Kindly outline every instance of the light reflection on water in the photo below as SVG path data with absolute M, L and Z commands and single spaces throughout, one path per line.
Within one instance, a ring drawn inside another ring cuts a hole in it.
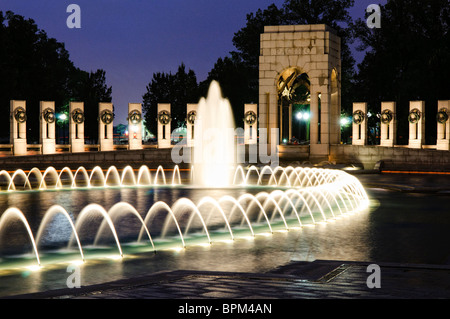
M 411 194 L 374 189 L 367 189 L 373 204 L 371 210 L 348 216 L 327 223 L 284 232 L 276 232 L 272 235 L 264 236 L 259 235 L 252 239 L 237 239 L 233 242 L 218 242 L 210 246 L 188 246 L 185 250 L 175 251 L 159 251 L 155 254 L 150 252 L 132 256 L 127 256 L 122 260 L 105 259 L 89 260 L 81 266 L 82 286 L 149 274 L 154 272 L 180 269 L 253 272 L 265 272 L 292 261 L 335 260 L 444 264 L 450 261 L 449 250 L 445 245 L 450 227 L 450 215 L 446 208 L 449 196 Z M 55 204 L 61 204 L 75 219 L 81 208 L 91 203 L 98 203 L 107 210 L 120 200 L 130 203 L 144 216 L 152 203 L 162 200 L 171 204 L 181 197 L 187 197 L 196 202 L 203 196 L 221 197 L 223 190 L 191 190 L 183 188 L 168 189 L 126 188 L 119 189 L 31 192 L 0 194 L 0 212 L 11 206 L 17 207 L 25 213 L 34 233 L 39 226 L 39 222 L 46 210 Z M 24 271 L 18 274 L 6 274 L 0 277 L 0 295 L 14 294 L 62 288 L 66 288 L 67 273 L 65 264 L 47 265 L 40 271 Z M 50 233 L 64 234 L 66 230 L 58 228 L 62 222 L 54 221 Z M 236 198 L 245 190 L 226 190 Z M 258 193 L 258 189 L 248 189 L 244 191 Z M 6 239 L 1 235 L 0 244 Z

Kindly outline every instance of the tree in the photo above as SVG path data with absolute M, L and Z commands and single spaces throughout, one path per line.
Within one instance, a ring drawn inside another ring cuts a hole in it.
M 274 3 L 263 10 L 259 9 L 254 13 L 247 14 L 247 21 L 245 26 L 234 34 L 233 43 L 237 50 L 230 53 L 231 57 L 219 59 L 211 72 L 219 80 L 221 72 L 231 73 L 232 68 L 221 68 L 224 61 L 228 62 L 232 61 L 235 66 L 233 76 L 222 76 L 223 80 L 218 82 L 224 87 L 233 85 L 227 81 L 233 82 L 239 79 L 240 87 L 234 86 L 234 90 L 244 90 L 248 92 L 243 103 L 247 103 L 258 100 L 259 59 L 260 53 L 260 36 L 264 31 L 264 26 L 296 24 L 326 24 L 335 29 L 341 38 L 342 70 L 341 78 L 342 100 L 342 107 L 347 113 L 351 113 L 353 98 L 352 89 L 355 72 L 354 67 L 355 62 L 349 46 L 352 40 L 351 33 L 349 27 L 352 20 L 348 12 L 349 8 L 353 6 L 355 0 L 286 0 L 282 8 L 278 8 Z M 241 105 L 232 103 L 235 113 L 241 112 Z M 244 73 L 245 77 L 239 78 Z
M 98 124 L 97 125 L 98 101 L 106 102 L 111 101 L 112 89 L 107 87 L 105 73 L 102 69 L 89 73 L 75 67 L 73 63 L 69 58 L 69 54 L 64 45 L 52 38 L 47 37 L 45 31 L 39 29 L 32 19 L 27 19 L 10 11 L 4 13 L 0 11 L 0 110 L 5 114 L 9 114 L 9 100 L 27 100 L 27 114 L 29 119 L 34 119 L 27 122 L 27 135 L 28 143 L 37 143 L 39 135 L 39 101 L 55 101 L 57 112 L 64 111 L 71 99 L 85 102 L 86 124 L 86 132 L 91 138 L 97 136 Z M 5 139 L 9 134 L 9 116 L 5 116 L 0 119 L 0 135 Z
M 206 96 L 207 94 L 210 83 L 214 80 L 218 82 L 221 86 L 223 96 L 229 100 L 232 107 L 236 127 L 243 127 L 244 109 L 244 104 L 249 103 L 257 103 L 257 94 L 254 94 L 255 86 L 257 91 L 257 82 L 253 84 L 254 79 L 250 73 L 254 70 L 249 67 L 236 55 L 232 55 L 232 57 L 219 58 L 211 71 L 210 71 L 206 80 L 200 83 L 200 91 L 202 96 Z
M 27 101 L 27 108 L 28 118 L 39 119 L 39 100 L 53 100 L 58 104 L 62 104 L 66 98 L 68 89 L 67 85 L 69 76 L 73 69 L 73 65 L 63 44 L 58 42 L 54 39 L 48 38 L 45 32 L 38 29 L 33 20 L 27 20 L 9 11 L 4 14 L 0 11 L 0 108 L 3 113 L 9 114 L 9 101 L 13 99 Z M 29 143 L 38 141 L 39 125 L 38 121 L 28 121 L 27 125 L 28 129 Z M 6 138 L 9 134 L 9 117 L 5 116 L 0 121 L 0 135 Z
M 76 69 L 71 77 L 72 83 L 71 100 L 84 102 L 85 124 L 85 138 L 92 143 L 98 143 L 98 126 L 99 128 L 98 120 L 99 116 L 98 109 L 98 104 L 101 102 L 111 102 L 112 87 L 108 87 L 106 83 L 106 71 L 99 69 L 94 72 L 88 72 Z
M 381 101 L 397 101 L 398 135 L 398 144 L 407 144 L 409 101 L 415 100 L 425 100 L 427 124 L 426 128 L 427 144 L 434 144 L 436 137 L 436 125 L 437 101 L 450 99 L 450 79 L 448 75 L 450 71 L 450 3 L 446 0 L 436 0 L 424 2 L 417 0 L 389 0 L 386 5 L 381 7 L 382 16 L 381 29 L 369 29 L 364 20 L 359 19 L 351 26 L 355 37 L 359 39 L 361 44 L 359 50 L 367 50 L 363 61 L 359 66 L 359 71 L 356 77 L 355 90 L 358 100 L 367 101 L 369 105 L 369 110 L 374 114 L 379 112 Z
M 186 105 L 189 103 L 198 103 L 200 98 L 199 92 L 199 88 L 196 77 L 195 72 L 191 70 L 187 71 L 185 65 L 182 63 L 175 74 L 160 72 L 154 73 L 151 81 L 146 87 L 147 92 L 143 96 L 143 108 L 145 124 L 147 129 L 156 136 L 157 134 L 157 113 L 158 103 L 170 103 L 172 120 L 171 125 L 172 130 L 185 125 L 186 115 Z

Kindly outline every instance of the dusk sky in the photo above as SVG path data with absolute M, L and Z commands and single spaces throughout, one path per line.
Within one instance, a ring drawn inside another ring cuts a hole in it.
M 219 57 L 227 56 L 230 51 L 235 50 L 232 41 L 234 33 L 245 26 L 247 14 L 274 3 L 280 8 L 285 0 L 229 0 L 225 1 L 205 0 L 135 0 L 131 1 L 119 0 L 1 0 L 0 11 L 10 11 L 34 20 L 40 29 L 45 30 L 49 36 L 63 42 L 70 54 L 70 58 L 76 66 L 86 71 L 101 69 L 106 71 L 107 84 L 112 87 L 112 93 L 116 116 L 115 124 L 125 123 L 128 103 L 140 103 L 154 72 L 174 72 L 182 62 L 196 73 L 198 82 L 203 81 Z M 67 6 L 72 3 L 81 6 L 81 29 L 69 29 L 66 25 L 67 17 L 71 14 L 66 12 Z M 387 1 L 357 0 L 351 13 L 354 18 L 363 18 L 368 4 L 383 4 Z M 361 56 L 356 56 L 358 62 Z

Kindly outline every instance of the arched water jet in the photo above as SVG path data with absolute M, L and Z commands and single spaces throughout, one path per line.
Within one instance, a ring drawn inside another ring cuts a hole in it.
M 219 205 L 224 202 L 230 202 L 234 205 L 238 207 L 239 211 L 241 212 L 247 223 L 253 237 L 255 236 L 251 223 L 245 211 L 241 205 L 237 200 L 232 197 L 228 195 L 221 197 L 218 202 L 220 204 Z M 230 223 L 231 219 L 231 214 L 230 214 L 227 219 Z
M 70 168 L 68 167 L 64 167 L 60 172 L 58 176 L 58 180 L 60 181 L 61 187 L 62 188 L 63 188 L 62 179 L 63 174 L 66 173 L 69 177 L 70 181 L 70 185 L 72 185 L 74 180 L 74 176 Z
M 105 187 L 112 186 L 119 186 L 121 185 L 121 181 L 119 173 L 116 167 L 114 166 L 110 166 L 108 169 L 106 174 L 105 175 Z M 108 184 L 108 181 L 113 178 L 115 181 L 116 182 L 111 185 Z M 110 177 L 111 176 L 113 177 Z
M 275 185 L 280 186 L 282 186 L 281 182 L 283 177 L 284 176 L 289 184 L 289 181 L 287 177 L 287 175 L 284 168 L 280 166 L 277 166 L 272 172 L 271 176 L 269 180 L 269 185 L 271 185 L 272 179 L 275 181 Z M 278 181 L 277 182 L 276 175 L 278 171 L 281 171 L 281 175 Z M 286 186 L 290 186 L 290 183 L 289 185 Z
M 223 210 L 219 204 L 216 200 L 208 196 L 203 198 L 197 203 L 197 207 L 199 211 L 202 206 L 206 204 L 212 204 L 214 208 L 218 209 L 225 222 L 230 234 L 232 240 L 234 240 L 234 236 L 230 225 Z M 207 226 L 212 214 L 211 210 L 209 214 L 205 224 Z M 191 222 L 192 218 L 191 218 L 188 224 L 187 228 L 189 227 Z
M 42 181 L 43 176 L 41 172 L 38 168 L 34 167 L 28 172 L 27 176 L 27 180 L 30 181 L 30 176 L 32 176 L 32 175 L 36 177 L 38 186 L 39 187 Z M 25 189 L 26 183 L 26 182 L 25 182 L 24 187 Z
M 266 173 L 268 170 L 270 175 L 269 182 L 273 179 L 272 178 L 274 172 L 272 168 L 273 167 L 268 166 L 264 166 L 259 175 L 259 176 L 258 180 L 257 185 L 262 185 L 262 179 Z M 276 180 L 275 181 L 276 183 Z M 270 186 L 270 183 L 269 184 Z
M 180 174 L 179 167 L 177 164 L 174 168 L 172 178 L 172 183 L 173 187 L 175 185 L 181 185 L 181 179 Z M 178 178 L 178 183 L 175 182 L 176 178 L 177 176 Z
M 200 212 L 197 207 L 190 199 L 184 198 L 179 198 L 172 206 L 172 210 L 175 216 L 176 216 L 179 211 L 184 208 L 187 208 L 191 210 L 191 215 L 193 211 L 197 216 L 198 216 L 200 220 L 204 230 L 206 233 L 209 245 L 210 243 L 211 245 L 211 240 L 209 232 L 207 228 L 204 220 Z M 168 223 L 166 223 L 163 228 L 162 237 L 164 237 L 168 227 Z M 186 227 L 185 231 L 184 236 L 186 236 L 190 228 Z
M 46 176 L 49 175 L 53 176 L 55 180 L 55 183 L 54 188 L 58 188 L 62 186 L 60 181 L 59 179 L 59 175 L 55 168 L 51 166 L 45 170 L 41 180 L 41 185 L 40 183 L 39 189 L 48 189 L 48 186 L 45 180 Z
M 271 194 L 270 194 L 266 192 L 260 192 L 255 196 L 257 200 L 261 202 L 259 199 L 260 197 L 264 197 L 265 199 L 264 203 L 261 205 L 264 207 L 264 211 L 266 211 L 265 206 L 267 202 L 267 200 L 270 200 L 275 207 L 277 211 L 282 219 L 285 226 L 286 230 L 289 230 L 289 228 L 286 221 L 284 216 L 278 204 L 274 199 Z M 276 214 L 272 213 L 271 220 L 273 220 L 275 215 Z M 258 223 L 260 219 L 260 217 L 259 216 L 258 219 Z M 261 212 L 260 215 L 261 217 Z
M 103 172 L 102 168 L 98 166 L 95 166 L 92 170 L 90 175 L 89 178 L 89 187 L 93 187 L 94 183 L 93 185 L 94 177 L 97 176 L 100 180 L 100 185 L 103 187 L 105 187 L 106 181 Z
M 46 227 L 48 222 L 49 221 L 57 214 L 62 214 L 67 220 L 70 224 L 72 231 L 72 236 L 75 236 L 80 254 L 83 261 L 85 260 L 81 244 L 74 224 L 73 223 L 72 219 L 65 209 L 62 207 L 58 205 L 53 205 L 55 206 L 50 207 L 45 214 L 43 219 L 41 222 L 37 233 L 36 240 L 37 245 L 40 245 L 39 244 L 42 234 Z
M 12 181 L 11 176 L 7 171 L 3 170 L 1 170 L 0 173 L 0 177 L 4 176 L 5 178 L 6 176 L 8 186 L 7 187 L 7 191 L 11 191 L 16 190 L 15 187 L 14 183 Z M 10 187 L 13 187 L 13 189 L 10 189 Z
M 256 166 L 252 165 L 247 171 L 245 178 L 245 184 L 247 185 L 249 181 L 250 175 L 251 172 L 254 171 L 257 173 L 258 180 L 260 175 L 258 169 Z
M 82 166 L 76 170 L 76 171 L 74 175 L 72 186 L 72 188 L 74 188 L 78 187 L 77 184 L 77 177 L 80 172 L 84 175 L 81 176 L 84 177 L 85 180 L 87 184 L 87 185 L 85 186 L 90 187 L 90 178 L 88 173 L 86 169 Z
M 152 238 L 148 229 L 144 221 L 141 216 L 133 206 L 127 203 L 123 202 L 119 202 L 110 208 L 108 214 L 113 225 L 118 216 L 116 215 L 126 213 L 130 213 L 136 217 L 137 217 L 141 224 L 141 229 L 144 229 L 149 239 L 153 249 L 155 252 L 155 247 Z M 97 245 L 101 235 L 103 231 L 107 224 L 107 220 L 104 218 L 97 232 L 96 236 L 94 240 L 94 246 Z
M 233 185 L 236 185 L 237 183 L 237 178 L 239 172 L 241 177 L 242 183 L 239 185 L 245 185 L 246 181 L 245 174 L 242 166 L 240 165 L 238 165 L 235 171 L 233 178 Z
M 40 259 L 36 243 L 31 229 L 26 218 L 20 210 L 14 207 L 9 207 L 3 214 L 0 218 L 0 233 L 4 226 L 9 220 L 11 215 L 12 216 L 18 218 L 22 223 L 25 227 L 26 229 L 34 251 L 38 265 L 40 266 Z
M 144 219 L 144 224 L 147 225 L 148 221 L 153 217 L 155 213 L 162 209 L 168 212 L 170 217 L 171 217 L 175 224 L 179 233 L 183 248 L 185 248 L 186 247 L 183 235 L 178 222 L 171 208 L 164 202 L 161 201 L 154 203 L 147 213 Z M 138 241 L 139 243 L 141 239 L 143 234 L 144 229 L 142 226 L 138 237 Z
M 97 204 L 89 204 L 89 205 L 83 208 L 78 217 L 75 225 L 76 233 L 78 234 L 86 216 L 93 213 L 100 213 L 101 216 L 105 219 L 106 219 L 111 231 L 113 234 L 118 249 L 121 257 L 123 257 L 123 252 L 113 223 L 111 219 L 108 214 L 103 207 Z M 68 247 L 70 248 L 72 244 L 73 240 L 73 236 L 72 236 L 69 242 Z
M 249 212 L 254 204 L 256 204 L 264 216 L 266 220 L 268 226 L 271 233 L 273 233 L 273 230 L 269 219 L 264 209 L 264 208 L 255 196 L 252 195 L 247 193 L 240 196 L 238 200 L 239 204 L 242 200 L 244 200 L 248 199 L 252 201 L 251 202 L 249 206 L 247 207 L 246 211 L 246 215 L 248 216 L 247 212 Z M 238 206 L 234 206 L 233 209 L 233 211 L 230 212 L 230 219 L 233 214 L 234 214 L 234 209 Z
M 120 185 L 122 186 L 126 186 L 125 185 L 124 183 L 126 175 L 131 176 L 131 185 L 137 185 L 136 180 L 136 178 L 132 167 L 131 166 L 127 166 L 123 169 L 122 173 Z
M 158 185 L 158 178 L 159 174 L 162 174 L 163 181 L 163 185 L 166 185 L 166 177 L 162 166 L 158 166 L 155 176 L 154 183 L 154 185 Z
M 11 186 L 11 184 L 14 184 L 14 185 L 13 189 L 15 190 L 16 189 L 15 185 L 14 181 L 17 176 L 19 176 L 23 178 L 24 180 L 24 185 L 27 185 L 29 189 L 33 189 L 32 188 L 29 182 L 27 174 L 21 169 L 17 170 L 16 170 L 13 174 L 10 181 L 10 185 L 8 186 L 8 190 L 10 190 Z M 25 189 L 25 186 L 24 187 Z
M 291 199 L 287 196 L 286 192 L 284 192 L 280 190 L 275 190 L 277 191 L 273 191 L 270 195 L 271 196 L 275 199 L 275 197 L 279 196 L 280 197 L 283 199 L 287 200 L 288 203 L 291 207 L 299 223 L 300 228 L 301 227 L 303 226 L 299 215 L 297 210 Z M 281 214 L 284 216 L 284 209 Z M 279 207 L 279 203 L 278 201 L 278 205 Z
M 302 210 L 298 213 L 300 219 L 301 212 L 303 211 L 303 207 L 306 207 L 311 218 L 313 223 L 315 224 L 316 223 L 311 209 L 309 204 L 303 195 L 304 194 L 301 194 L 300 190 L 296 189 L 290 189 L 285 192 L 288 194 L 293 193 L 298 196 L 299 200 L 297 201 L 296 201 L 295 205 L 297 205 L 298 201 L 300 200 L 303 202 L 304 206 L 302 206 Z
M 152 185 L 151 184 L 151 175 L 150 170 L 146 165 L 142 165 L 139 170 L 138 172 L 137 185 L 142 186 Z M 145 184 L 144 182 L 143 184 L 142 180 L 146 180 Z

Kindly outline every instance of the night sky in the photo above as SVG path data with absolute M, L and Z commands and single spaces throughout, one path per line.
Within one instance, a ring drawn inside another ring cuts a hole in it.
M 246 14 L 263 9 L 274 2 L 280 8 L 285 0 L 229 0 L 225 1 L 207 0 L 93 0 L 1 0 L 0 7 L 1 12 L 10 10 L 15 13 L 34 20 L 40 29 L 46 30 L 48 36 L 64 43 L 75 65 L 85 71 L 104 69 L 106 73 L 107 84 L 112 87 L 112 93 L 116 116 L 115 124 L 125 123 L 128 103 L 140 103 L 154 72 L 174 72 L 182 62 L 189 68 L 195 71 L 199 82 L 204 80 L 218 58 L 226 56 L 231 51 L 235 49 L 232 43 L 233 34 L 246 25 Z M 66 25 L 67 17 L 71 14 L 66 12 L 67 6 L 73 3 L 81 7 L 81 29 L 69 29 Z M 351 13 L 354 18 L 363 18 L 367 6 L 372 3 L 383 3 L 387 1 L 357 0 Z M 361 54 L 355 56 L 357 61 L 361 61 Z

